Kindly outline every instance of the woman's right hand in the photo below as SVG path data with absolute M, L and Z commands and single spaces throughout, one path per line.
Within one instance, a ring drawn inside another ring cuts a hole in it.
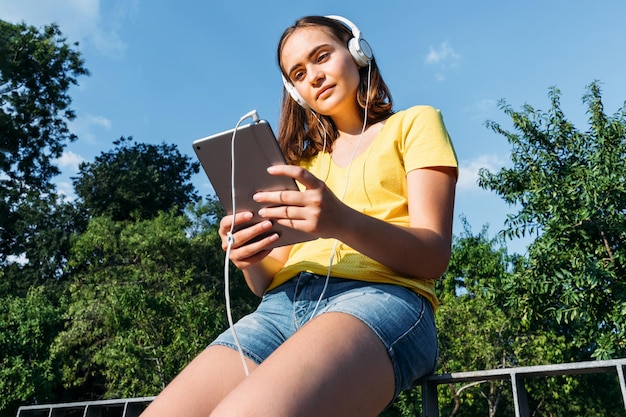
M 272 226 L 271 221 L 266 220 L 234 232 L 232 236 L 233 240 L 229 258 L 237 268 L 244 270 L 249 267 L 262 261 L 272 251 L 267 247 L 278 239 L 278 235 L 275 233 L 257 241 L 251 242 L 254 238 L 267 232 Z M 242 212 L 235 215 L 228 215 L 221 219 L 218 231 L 222 241 L 222 248 L 225 252 L 228 247 L 229 233 L 233 224 L 236 226 L 249 221 L 252 217 L 252 213 L 248 212 Z

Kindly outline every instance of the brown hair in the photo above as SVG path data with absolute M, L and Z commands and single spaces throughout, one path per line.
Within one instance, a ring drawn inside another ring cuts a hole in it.
M 324 136 L 326 135 L 327 149 L 331 148 L 337 133 L 331 118 L 323 115 L 316 115 L 312 112 L 301 107 L 284 88 L 282 99 L 278 135 L 278 141 L 288 163 L 295 163 L 314 156 L 323 149 Z M 368 67 L 359 68 L 360 81 L 357 93 L 357 102 L 363 110 L 368 101 L 367 126 L 386 119 L 393 113 L 392 96 L 383 80 L 375 60 L 371 59 L 370 87 L 368 92 Z M 347 46 L 348 42 L 353 36 L 351 30 L 342 23 L 334 19 L 321 16 L 307 16 L 297 20 L 294 25 L 287 28 L 281 37 L 277 49 L 278 65 L 285 78 L 289 79 L 281 64 L 281 51 L 286 41 L 297 29 L 305 27 L 317 27 L 328 32 L 332 36 Z

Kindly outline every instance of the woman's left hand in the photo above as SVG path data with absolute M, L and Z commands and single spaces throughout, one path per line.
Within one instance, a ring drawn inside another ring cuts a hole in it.
M 279 165 L 268 168 L 268 172 L 272 175 L 283 175 L 294 179 L 305 187 L 305 191 L 277 191 L 259 192 L 254 195 L 254 201 L 267 203 L 269 207 L 260 210 L 259 215 L 265 218 L 274 219 L 277 223 L 324 238 L 336 237 L 338 228 L 342 223 L 341 219 L 346 215 L 349 208 L 337 198 L 325 183 L 303 168 L 290 165 Z

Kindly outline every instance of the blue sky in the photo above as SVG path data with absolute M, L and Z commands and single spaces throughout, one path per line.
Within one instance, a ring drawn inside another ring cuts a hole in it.
M 546 111 L 549 107 L 548 89 L 554 85 L 562 91 L 561 103 L 566 115 L 581 130 L 587 130 L 585 109 L 581 100 L 587 85 L 596 79 L 602 83 L 605 110 L 611 115 L 626 101 L 626 33 L 623 28 L 626 4 L 623 0 L 604 0 L 450 1 L 399 0 L 390 2 L 322 0 L 311 2 L 252 1 L 76 0 L 0 0 L 0 18 L 12 22 L 24 21 L 35 26 L 56 22 L 70 42 L 77 42 L 92 76 L 81 78 L 71 92 L 77 117 L 70 127 L 80 140 L 69 145 L 59 162 L 64 174 L 58 179 L 59 187 L 71 197 L 71 176 L 77 172 L 77 165 L 113 148 L 112 142 L 122 136 L 131 136 L 140 143 L 176 143 L 181 151 L 193 157 L 191 143 L 196 139 L 234 126 L 241 115 L 254 108 L 276 128 L 282 86 L 275 58 L 276 43 L 284 28 L 304 14 L 341 14 L 355 22 L 370 43 L 385 80 L 391 88 L 396 109 L 427 103 L 440 109 L 455 144 L 461 168 L 456 203 L 455 233 L 461 232 L 460 214 L 466 217 L 476 233 L 486 224 L 492 237 L 502 228 L 507 213 L 515 212 L 494 193 L 482 190 L 476 184 L 478 168 L 484 167 L 494 171 L 508 164 L 510 149 L 505 139 L 484 127 L 485 120 L 494 120 L 508 128 L 508 121 L 496 104 L 501 98 L 518 110 L 525 103 Z M 193 180 L 202 195 L 210 193 L 209 181 L 201 173 Z M 510 252 L 524 253 L 526 240 L 507 243 Z

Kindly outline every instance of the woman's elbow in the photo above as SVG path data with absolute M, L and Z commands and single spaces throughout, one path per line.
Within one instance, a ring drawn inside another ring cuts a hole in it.
M 426 256 L 425 261 L 418 269 L 416 276 L 422 279 L 435 280 L 441 278 L 448 268 L 451 256 L 451 245 L 448 240 L 437 245 L 436 249 L 432 251 L 430 255 Z

